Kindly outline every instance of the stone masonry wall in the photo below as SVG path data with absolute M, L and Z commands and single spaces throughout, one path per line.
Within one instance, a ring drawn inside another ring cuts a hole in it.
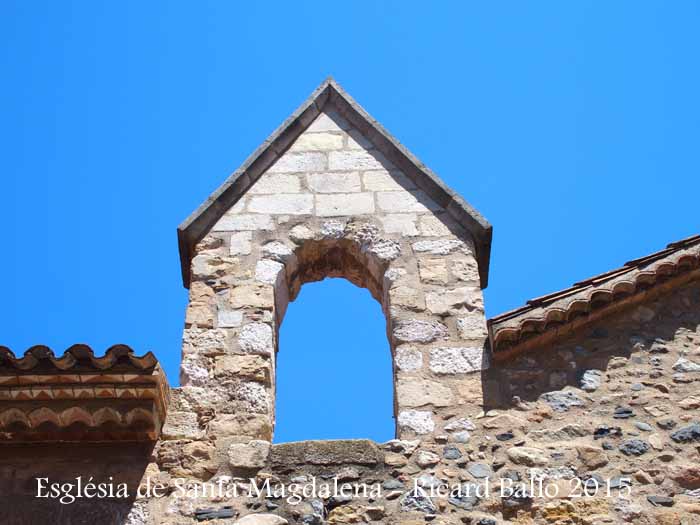
M 317 441 L 272 445 L 265 439 L 233 443 L 227 448 L 227 470 L 210 457 L 206 440 L 180 437 L 177 441 L 163 441 L 147 472 L 172 490 L 166 498 L 136 501 L 138 517 L 127 523 L 231 525 L 332 524 L 402 524 L 479 525 L 512 524 L 587 525 L 629 523 L 647 525 L 687 525 L 700 523 L 700 391 L 700 284 L 696 281 L 635 309 L 622 312 L 548 348 L 543 348 L 506 363 L 494 363 L 484 373 L 484 403 L 496 395 L 500 407 L 482 411 L 470 404 L 435 411 L 439 429 L 427 439 L 418 436 L 377 444 L 367 441 Z M 290 501 L 289 495 L 190 498 L 179 495 L 173 485 L 176 476 L 198 483 L 216 471 L 207 481 L 246 487 L 251 479 L 274 486 L 343 483 L 382 487 L 378 494 L 311 495 Z M 511 495 L 510 485 L 522 488 Z M 175 400 L 184 403 L 182 391 Z
M 511 361 L 491 363 L 485 356 L 486 325 L 472 238 L 331 109 L 321 115 L 197 245 L 184 336 L 180 388 L 174 389 L 166 426 L 145 473 L 150 481 L 168 488 L 160 498 L 138 498 L 126 523 L 175 525 L 392 524 L 490 525 L 501 524 L 700 524 L 700 424 L 697 419 L 700 372 L 700 286 L 695 282 L 635 309 L 621 312 L 549 347 L 537 349 Z M 279 327 L 287 306 L 305 282 L 340 276 L 368 289 L 383 307 L 394 365 L 397 438 L 383 445 L 361 440 L 308 442 L 273 445 L 275 365 Z M 246 488 L 250 481 L 286 486 L 335 481 L 381 487 L 380 493 L 363 497 L 311 495 L 296 502 L 283 495 L 189 497 L 177 490 L 178 478 L 198 487 L 203 483 Z M 501 494 L 500 488 L 528 483 L 530 478 L 557 489 L 557 495 L 541 498 L 536 485 Z

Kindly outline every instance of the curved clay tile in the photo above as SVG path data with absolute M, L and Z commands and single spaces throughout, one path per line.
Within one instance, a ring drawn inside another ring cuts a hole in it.
M 5 432 L 6 431 L 25 430 L 31 428 L 31 424 L 27 415 L 23 412 L 15 408 L 11 408 L 0 413 L 0 424 Z
M 79 407 L 72 407 L 62 411 L 60 416 L 63 426 L 66 427 L 73 425 L 85 426 L 89 428 L 94 426 L 94 421 L 91 415 L 85 410 Z
M 75 344 L 68 348 L 62 356 L 57 357 L 49 347 L 42 345 L 37 345 L 28 349 L 20 359 L 8 347 L 0 346 L 0 369 L 7 368 L 19 371 L 31 371 L 40 365 L 60 371 L 68 371 L 79 365 L 88 367 L 97 371 L 107 370 L 117 365 L 122 365 L 129 369 L 137 371 L 147 371 L 152 369 L 159 363 L 151 351 L 141 356 L 135 356 L 133 351 L 129 346 L 121 344 L 114 345 L 107 349 L 104 356 L 96 357 L 93 350 L 86 344 Z
M 99 427 L 104 426 L 121 426 L 123 422 L 121 415 L 114 409 L 109 407 L 105 407 L 96 411 L 92 416 L 95 426 Z
M 497 355 L 502 350 L 511 350 L 521 342 L 591 314 L 593 310 L 601 309 L 650 289 L 673 278 L 700 268 L 700 235 L 669 244 L 667 249 L 627 263 L 623 267 L 577 283 L 573 287 L 528 301 L 526 306 L 490 319 L 488 323 L 492 351 Z
M 63 425 L 57 413 L 56 412 L 46 407 L 41 407 L 29 413 L 28 417 L 32 429 L 44 429 L 45 427 L 54 428 L 59 428 Z

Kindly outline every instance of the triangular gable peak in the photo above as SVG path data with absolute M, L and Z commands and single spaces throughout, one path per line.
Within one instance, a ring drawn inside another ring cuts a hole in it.
M 372 214 L 376 207 L 391 211 L 394 198 L 415 201 L 395 209 L 435 212 L 466 230 L 472 237 L 478 263 L 480 284 L 483 289 L 487 286 L 492 229 L 491 225 L 461 197 L 451 190 L 430 170 L 408 151 L 346 93 L 334 80 L 329 78 L 321 84 L 303 104 L 178 228 L 179 245 L 184 285 L 189 288 L 191 262 L 196 244 L 221 221 L 228 210 L 240 208 L 246 194 L 256 201 L 248 205 L 262 209 L 267 205 L 275 206 L 278 213 L 302 214 L 314 210 L 316 215 L 332 217 L 334 208 L 343 210 L 336 215 Z M 306 175 L 306 184 L 319 186 L 315 191 L 324 194 L 323 183 L 347 184 L 348 192 L 358 191 L 357 184 L 362 184 L 361 195 L 355 195 L 351 202 L 342 200 L 341 191 L 329 190 L 326 196 L 288 199 L 265 200 L 261 195 L 295 190 L 296 178 L 284 174 L 317 171 L 318 176 Z M 360 178 L 351 176 L 342 181 L 333 175 L 334 167 L 347 171 L 357 171 Z M 421 229 L 420 216 L 416 224 L 397 224 L 396 228 Z M 373 184 L 383 195 L 365 191 L 367 184 Z M 329 151 L 315 156 L 308 153 L 315 149 Z M 391 194 L 391 189 L 404 189 L 403 195 Z M 331 151 L 341 144 L 344 151 Z M 267 185 L 272 185 L 272 191 L 265 191 Z M 319 166 L 308 166 L 316 162 Z

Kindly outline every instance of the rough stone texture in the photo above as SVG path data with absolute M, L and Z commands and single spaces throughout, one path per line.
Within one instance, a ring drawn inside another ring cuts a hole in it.
M 266 465 L 270 450 L 270 442 L 259 440 L 252 440 L 246 444 L 234 443 L 229 447 L 228 452 L 229 463 L 233 468 L 255 469 L 261 469 Z
M 700 428 L 697 405 L 700 355 L 700 286 L 695 281 L 632 311 L 622 311 L 544 347 L 499 363 L 489 359 L 485 318 L 473 240 L 428 196 L 429 188 L 418 188 L 339 112 L 330 109 L 315 120 L 235 206 L 228 210 L 196 247 L 183 345 L 183 387 L 175 390 L 163 437 L 147 460 L 149 474 L 169 481 L 176 476 L 200 483 L 239 473 L 287 483 L 330 478 L 381 484 L 384 493 L 376 498 L 305 498 L 296 506 L 280 498 L 205 498 L 194 505 L 170 494 L 133 507 L 131 521 L 169 525 L 195 525 L 197 516 L 225 516 L 223 523 L 287 523 L 311 525 L 328 523 L 476 525 L 664 524 L 693 523 L 700 514 L 698 475 Z M 383 307 L 394 365 L 395 411 L 398 438 L 382 445 L 363 440 L 304 442 L 269 446 L 274 426 L 275 366 L 279 327 L 287 307 L 305 283 L 340 276 L 368 289 Z M 469 487 L 481 480 L 524 482 L 533 476 L 569 490 L 572 482 L 610 484 L 611 496 L 546 498 L 527 492 L 513 497 L 462 495 L 440 498 L 411 493 L 414 483 L 425 490 L 443 483 Z M 630 497 L 621 495 L 628 483 L 632 490 Z

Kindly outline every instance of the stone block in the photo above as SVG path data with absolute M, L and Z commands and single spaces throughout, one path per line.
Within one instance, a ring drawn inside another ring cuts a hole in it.
M 323 171 L 326 167 L 327 163 L 326 154 L 317 152 L 302 152 L 296 153 L 288 151 L 281 157 L 269 168 L 268 173 L 298 173 L 316 171 Z
M 243 439 L 244 438 L 254 438 L 269 441 L 272 439 L 272 428 L 269 416 L 260 414 L 217 414 L 215 418 L 208 425 L 207 434 L 214 437 L 218 440 L 223 440 L 227 438 Z
M 454 405 L 454 396 L 450 388 L 438 382 L 417 378 L 403 378 L 398 380 L 397 387 L 397 402 L 400 407 L 412 408 L 416 408 L 428 405 L 432 405 L 436 407 L 444 407 Z
M 399 412 L 398 422 L 401 429 L 406 431 L 410 431 L 421 435 L 433 432 L 435 428 L 435 424 L 433 420 L 431 411 L 407 410 Z
M 268 285 L 256 284 L 258 285 L 243 285 L 233 288 L 230 293 L 230 303 L 233 308 L 266 308 L 271 309 L 274 304 L 274 299 L 272 287 Z
M 538 448 L 528 447 L 514 447 L 507 450 L 507 455 L 512 462 L 519 465 L 523 465 L 531 467 L 539 467 L 548 465 L 549 461 L 549 458 L 544 450 Z
M 227 453 L 228 457 L 229 463 L 233 468 L 252 469 L 258 469 L 263 468 L 266 464 L 270 453 L 271 447 L 270 442 L 261 440 L 253 440 L 247 443 L 234 443 L 230 445 Z
M 448 255 L 466 247 L 463 241 L 454 239 L 448 239 L 446 240 L 431 240 L 419 241 L 412 244 L 413 250 L 417 253 L 428 253 L 434 255 Z
M 252 231 L 241 231 L 231 235 L 230 240 L 230 255 L 234 256 L 239 255 L 249 255 L 251 252 Z
M 361 186 L 359 174 L 354 172 L 348 173 L 319 173 L 307 175 L 307 182 L 311 191 L 317 193 L 349 193 L 361 191 Z
M 243 317 L 243 313 L 238 310 L 232 310 L 220 308 L 217 313 L 217 328 L 232 328 L 239 327 L 242 323 Z
M 416 227 L 416 220 L 417 216 L 414 214 L 389 214 L 378 218 L 382 223 L 383 230 L 387 233 L 397 233 L 401 235 L 410 236 L 418 235 L 418 231 Z
M 394 361 L 397 368 L 398 369 L 405 372 L 410 372 L 420 370 L 423 365 L 423 357 L 420 349 L 407 345 L 397 347 Z
M 241 330 L 238 340 L 239 345 L 241 350 L 248 353 L 267 355 L 273 354 L 273 339 L 271 326 L 265 323 L 258 323 L 246 324 Z
M 257 262 L 255 270 L 255 279 L 260 282 L 272 285 L 277 282 L 281 272 L 285 269 L 282 263 L 272 260 L 264 259 Z
M 419 275 L 422 282 L 432 284 L 446 284 L 448 281 L 447 262 L 443 259 L 439 259 L 419 259 L 418 263 L 419 269 Z
M 439 206 L 433 201 L 421 190 L 415 190 L 411 191 L 393 191 L 377 192 L 376 195 L 379 210 L 389 213 L 408 213 L 413 212 L 426 213 L 432 210 L 439 209 Z
M 258 230 L 269 231 L 274 229 L 274 224 L 271 217 L 267 215 L 239 214 L 225 214 L 212 228 L 212 232 L 221 231 L 254 231 Z
M 429 236 L 438 237 L 451 235 L 451 231 L 440 218 L 433 215 L 425 215 L 420 218 L 419 228 L 421 236 Z
M 224 377 L 254 380 L 264 384 L 269 384 L 271 375 L 271 365 L 270 361 L 259 355 L 227 355 L 223 356 L 218 356 L 215 360 L 215 366 L 214 373 L 215 377 Z
M 259 196 L 252 197 L 249 206 L 249 211 L 257 213 L 284 214 L 295 215 L 311 214 L 313 209 L 313 195 L 305 193 L 297 194 L 283 194 Z
M 457 374 L 473 372 L 482 370 L 483 366 L 483 360 L 482 355 L 484 351 L 482 348 L 474 347 L 442 347 L 431 349 L 429 363 L 431 371 L 437 374 Z
M 410 320 L 399 320 L 393 330 L 393 335 L 398 341 L 407 342 L 412 342 L 427 343 L 439 339 L 445 339 L 448 335 L 447 327 L 438 321 Z
M 413 287 L 400 285 L 391 289 L 389 293 L 390 297 L 390 304 L 393 306 L 400 306 L 412 310 L 425 310 L 425 302 L 422 291 Z
M 383 462 L 383 453 L 373 441 L 358 439 L 360 440 L 340 440 L 306 441 L 272 445 L 271 464 L 287 467 L 291 465 L 342 465 L 346 464 L 375 465 Z
M 204 435 L 203 430 L 199 427 L 197 414 L 190 412 L 176 412 L 172 411 L 167 414 L 165 423 L 162 430 L 162 435 L 164 439 L 172 440 L 173 439 L 199 439 Z
M 343 148 L 343 135 L 338 133 L 322 132 L 316 133 L 304 133 L 297 138 L 288 151 L 294 152 L 321 151 L 339 150 Z
M 461 339 L 470 340 L 475 340 L 487 338 L 487 330 L 486 321 L 484 315 L 479 312 L 473 312 L 475 313 L 458 318 L 456 322 L 457 329 Z
M 365 150 L 349 150 L 345 151 L 332 151 L 328 153 L 328 169 L 335 171 L 358 171 L 373 170 L 390 169 L 394 167 L 385 159 L 381 153 L 375 151 L 369 152 Z
M 475 287 L 461 287 L 450 290 L 443 290 L 426 293 L 426 304 L 429 311 L 437 315 L 456 314 L 468 311 L 483 311 L 483 298 L 480 290 Z
M 251 187 L 248 191 L 249 194 L 269 194 L 292 193 L 297 193 L 301 190 L 300 178 L 296 175 L 284 174 L 264 173 Z
M 399 171 L 376 170 L 378 171 L 365 171 L 363 175 L 363 181 L 365 190 L 372 191 L 402 191 L 415 189 L 415 184 L 407 177 Z
M 316 215 L 321 217 L 328 216 L 348 216 L 355 215 L 370 214 L 374 212 L 374 201 L 371 193 L 351 193 L 347 194 L 338 194 L 316 195 Z

